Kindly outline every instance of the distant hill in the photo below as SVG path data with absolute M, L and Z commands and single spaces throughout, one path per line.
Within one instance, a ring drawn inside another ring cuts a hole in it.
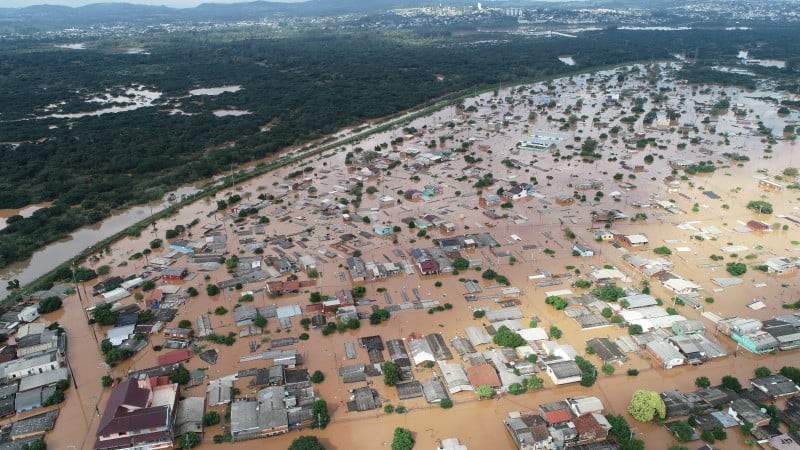
M 430 0 L 310 0 L 305 2 L 289 3 L 258 1 L 228 4 L 212 3 L 205 3 L 193 8 L 176 8 L 128 3 L 99 3 L 78 7 L 71 7 L 52 5 L 40 5 L 21 8 L 0 8 L 0 23 L 18 23 L 23 22 L 27 25 L 37 27 L 121 23 L 136 23 L 140 24 L 185 21 L 192 22 L 215 21 L 233 21 L 250 20 L 273 16 L 324 16 L 354 12 L 368 12 L 396 8 L 443 4 Z M 468 0 L 453 0 L 442 3 L 453 4 L 469 4 Z

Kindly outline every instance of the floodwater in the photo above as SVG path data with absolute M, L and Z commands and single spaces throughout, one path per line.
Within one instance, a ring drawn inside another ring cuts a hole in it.
M 237 92 L 241 90 L 241 86 L 237 85 L 227 85 L 225 86 L 216 87 L 208 88 L 200 88 L 189 91 L 190 95 L 197 96 L 205 95 L 212 96 L 220 95 L 220 94 L 228 92 L 233 93 Z
M 86 100 L 86 102 L 95 103 L 122 103 L 126 106 L 112 106 L 92 111 L 73 113 L 55 113 L 44 116 L 37 116 L 41 119 L 46 118 L 78 118 L 90 116 L 99 116 L 104 114 L 125 112 L 151 106 L 161 97 L 162 93 L 150 90 L 142 86 L 127 88 L 125 97 L 110 97 L 106 93 Z
M 244 110 L 213 110 L 212 112 L 215 116 L 219 117 L 234 116 L 234 117 L 252 114 L 250 111 Z
M 0 281 L 18 279 L 22 285 L 29 283 L 66 261 L 90 246 L 104 239 L 169 206 L 171 202 L 165 201 L 139 206 L 115 213 L 110 217 L 94 225 L 78 229 L 66 238 L 55 242 L 35 252 L 30 259 L 13 263 L 0 270 Z M 15 214 L 30 215 L 37 209 L 47 206 L 45 203 L 24 208 L 18 212 L 14 210 L 2 210 L 4 218 Z M 198 191 L 197 187 L 189 186 L 172 192 L 179 198 L 184 195 L 190 195 Z M 0 298 L 7 295 L 4 281 L 0 286 Z M 6 216 L 6 212 L 11 213 Z
M 86 44 L 84 43 L 77 43 L 73 44 L 59 44 L 55 45 L 55 47 L 60 48 L 76 50 L 85 50 L 86 48 Z
M 525 323 L 536 316 L 540 327 L 556 326 L 565 333 L 559 342 L 572 345 L 581 355 L 591 337 L 616 337 L 628 331 L 612 327 L 582 331 L 574 321 L 544 303 L 546 291 L 568 288 L 570 281 L 608 263 L 617 267 L 632 279 L 623 286 L 638 286 L 642 276 L 626 265 L 621 251 L 607 243 L 594 242 L 590 213 L 616 208 L 631 216 L 640 211 L 648 215 L 645 221 L 614 223 L 615 230 L 647 234 L 652 247 L 665 245 L 673 251 L 674 272 L 703 286 L 701 295 L 715 298 L 703 308 L 722 317 L 736 315 L 764 319 L 786 312 L 780 303 L 796 300 L 797 276 L 777 278 L 751 269 L 742 277 L 743 284 L 720 291 L 710 278 L 727 275 L 723 267 L 711 267 L 711 255 L 723 255 L 725 260 L 757 264 L 772 256 L 796 256 L 797 224 L 777 216 L 797 217 L 800 206 L 795 191 L 767 192 L 758 188 L 754 175 L 776 175 L 792 164 L 793 142 L 779 141 L 765 154 L 766 144 L 744 127 L 727 142 L 717 134 L 741 126 L 729 112 L 718 120 L 714 132 L 699 123 L 706 115 L 694 112 L 694 102 L 714 102 L 725 91 L 733 104 L 744 104 L 750 119 L 768 119 L 775 106 L 756 99 L 768 95 L 713 87 L 708 92 L 671 82 L 667 105 L 682 113 L 680 121 L 698 125 L 700 145 L 676 146 L 685 141 L 677 132 L 645 130 L 640 121 L 633 126 L 661 145 L 641 151 L 627 150 L 621 136 L 600 139 L 603 158 L 588 165 L 576 158 L 559 160 L 552 152 L 507 153 L 529 130 L 564 133 L 569 137 L 557 145 L 563 157 L 588 136 L 597 137 L 605 130 L 592 127 L 593 116 L 614 126 L 625 115 L 630 99 L 623 99 L 623 107 L 602 107 L 606 93 L 630 90 L 647 97 L 644 68 L 640 75 L 629 73 L 623 86 L 617 86 L 615 70 L 598 73 L 554 81 L 556 94 L 537 83 L 520 92 L 505 87 L 496 98 L 487 93 L 464 103 L 477 109 L 469 118 L 451 107 L 412 123 L 424 136 L 405 139 L 402 147 L 424 150 L 429 141 L 452 135 L 439 149 L 459 147 L 471 139 L 474 147 L 486 145 L 493 153 L 476 150 L 473 156 L 484 159 L 479 165 L 494 174 L 496 181 L 485 193 L 536 177 L 539 197 L 515 201 L 509 219 L 490 220 L 479 210 L 474 179 L 459 181 L 465 165 L 462 157 L 416 174 L 420 181 L 409 180 L 413 173 L 400 166 L 376 180 L 363 183 L 379 189 L 374 195 L 364 194 L 358 214 L 370 217 L 371 224 L 343 222 L 340 217 L 324 220 L 313 209 L 321 200 L 346 197 L 341 184 L 350 176 L 344 165 L 345 153 L 359 147 L 370 149 L 404 135 L 400 130 L 373 136 L 340 151 L 309 158 L 317 198 L 304 191 L 290 192 L 281 204 L 273 204 L 260 213 L 272 219 L 266 233 L 300 237 L 299 233 L 312 228 L 304 249 L 296 246 L 288 251 L 318 255 L 320 250 L 333 250 L 338 256 L 318 260 L 319 281 L 315 290 L 327 295 L 352 284 L 339 276 L 348 251 L 331 247 L 337 240 L 336 226 L 355 235 L 379 225 L 402 225 L 395 245 L 390 238 L 374 237 L 358 248 L 366 261 L 399 261 L 393 250 L 432 245 L 432 241 L 405 227 L 399 219 L 433 213 L 456 223 L 456 234 L 486 231 L 516 258 L 497 258 L 484 248 L 465 253 L 506 277 L 524 292 L 519 299 Z M 380 333 L 384 340 L 407 337 L 412 333 L 442 333 L 445 339 L 464 335 L 464 327 L 485 322 L 471 318 L 474 308 L 499 309 L 491 298 L 467 303 L 459 278 L 478 279 L 484 290 L 481 296 L 500 293 L 471 269 L 456 276 L 449 274 L 435 276 L 401 275 L 366 283 L 366 297 L 385 307 L 383 287 L 397 305 L 416 288 L 422 298 L 451 303 L 454 309 L 430 314 L 423 310 L 398 310 L 388 322 L 374 327 L 363 320 L 361 329 L 324 337 L 316 330 L 296 346 L 310 371 L 322 370 L 327 379 L 317 386 L 318 394 L 328 402 L 333 420 L 326 430 L 307 431 L 318 435 L 328 449 L 388 448 L 395 426 L 412 429 L 419 448 L 432 448 L 442 438 L 457 437 L 471 449 L 514 448 L 501 422 L 508 412 L 535 410 L 538 404 L 570 396 L 593 395 L 602 399 L 608 413 L 623 414 L 635 389 L 693 389 L 694 378 L 703 375 L 718 383 L 723 375 L 734 374 L 745 384 L 757 366 L 797 365 L 797 351 L 757 356 L 738 349 L 728 337 L 715 334 L 713 324 L 689 307 L 676 307 L 684 317 L 703 320 L 713 337 L 731 354 L 699 367 L 681 367 L 667 371 L 657 368 L 643 355 L 634 354 L 610 376 L 601 374 L 591 389 L 573 384 L 556 388 L 545 375 L 545 390 L 480 402 L 472 392 L 454 394 L 455 407 L 445 411 L 418 398 L 400 402 L 394 389 L 384 387 L 380 378 L 369 379 L 386 404 L 407 406 L 408 414 L 386 414 L 381 410 L 347 414 L 348 390 L 363 384 L 343 385 L 336 371 L 341 365 L 368 361 L 365 350 L 357 348 L 357 360 L 343 360 L 345 342 Z M 70 336 L 69 355 L 79 388 L 70 390 L 55 429 L 46 439 L 52 448 L 90 448 L 97 424 L 96 405 L 102 413 L 110 389 L 101 389 L 99 381 L 105 371 L 93 332 L 100 338 L 108 330 L 88 327 L 82 307 L 93 305 L 96 299 L 72 295 L 65 303 L 66 308 L 44 319 L 60 321 Z M 89 266 L 110 265 L 114 276 L 141 273 L 143 261 L 127 261 L 166 229 L 200 219 L 194 239 L 199 239 L 200 225 L 221 221 L 228 239 L 227 252 L 244 255 L 235 233 L 252 223 L 235 225 L 215 214 L 215 200 L 198 201 L 135 238 L 124 238 Z M 293 329 L 280 330 L 275 319 L 268 321 L 269 335 L 239 338 L 232 348 L 197 342 L 220 350 L 220 359 L 206 371 L 211 379 L 253 367 L 265 367 L 265 361 L 239 362 L 239 357 L 250 354 L 249 340 L 268 348 L 261 338 L 296 337 L 302 332 L 296 317 Z M 180 285 L 196 287 L 201 294 L 180 307 L 177 319 L 191 320 L 222 305 L 232 312 L 240 293 L 228 290 L 210 299 L 205 293 L 204 271 Z M 672 172 L 667 160 L 677 157 L 699 161 L 714 160 L 721 167 L 713 175 L 695 176 L 680 182 L 679 192 L 669 192 L 663 178 Z M 555 196 L 572 193 L 574 185 L 590 177 L 604 181 L 603 192 L 621 191 L 618 202 L 605 195 L 592 204 L 593 191 L 586 191 L 589 202 L 563 206 L 555 205 Z M 299 163 L 235 186 L 245 200 L 274 191 L 286 175 L 302 167 Z M 666 448 L 675 443 L 670 434 L 655 425 L 629 421 L 648 448 Z M 157 354 L 150 346 L 112 371 L 114 376 L 155 365 Z M 443 185 L 443 194 L 416 203 L 401 198 L 397 191 L 431 183 Z M 237 449 L 284 448 L 301 433 L 293 432 L 283 436 L 235 444 Z M 591 258 L 572 257 L 571 244 L 560 231 L 566 226 L 598 252 Z M 309 292 L 273 298 L 256 293 L 254 305 L 307 305 Z M 663 210 L 633 208 L 634 202 L 654 197 L 671 200 L 686 213 L 672 215 Z M 753 218 L 788 225 L 788 230 L 742 233 L 742 224 Z M 584 104 L 575 114 L 588 118 L 565 130 L 557 120 L 579 98 Z M 541 288 L 527 278 L 538 271 L 562 275 L 563 285 Z M 773 216 L 759 216 L 744 207 L 749 200 L 765 198 L 776 207 Z M 559 105 L 528 123 L 528 100 L 545 103 L 552 97 Z M 230 312 L 212 318 L 214 333 L 238 332 Z M 687 223 L 697 229 L 712 226 L 720 230 L 719 236 L 701 241 L 692 238 Z M 743 448 L 743 438 L 737 429 L 729 429 L 723 448 Z M 669 305 L 672 294 L 652 279 L 652 294 Z M 751 160 L 738 166 L 720 155 L 731 151 L 749 155 Z M 378 210 L 378 199 L 385 194 L 402 199 L 402 204 Z M 494 132 L 484 128 L 508 112 L 508 126 Z M 211 448 L 213 435 L 222 433 L 219 425 L 206 430 L 203 448 Z M 435 377 L 435 369 L 417 368 L 414 376 L 422 381 Z M 223 267 L 208 274 L 210 283 L 230 278 Z M 236 382 L 244 397 L 255 393 L 246 379 Z M 625 189 L 612 178 L 619 172 L 636 187 Z M 735 256 L 721 251 L 728 244 L 748 247 Z M 203 396 L 204 385 L 185 389 L 183 396 Z M 761 299 L 768 307 L 755 312 L 746 307 L 754 299 Z M 500 161 L 505 158 L 519 159 L 521 169 L 509 168 Z M 196 357 L 186 364 L 191 370 L 208 366 Z M 644 166 L 639 173 L 623 169 L 619 162 Z M 775 118 L 775 125 L 797 118 L 795 111 L 787 118 Z M 701 192 L 712 190 L 722 198 L 714 201 Z M 165 337 L 153 334 L 151 345 L 161 345 Z M 641 371 L 636 378 L 625 375 L 629 367 Z M 651 165 L 642 160 L 649 152 L 656 156 Z M 246 284 L 245 291 L 263 287 L 263 283 Z M 586 356 L 599 368 L 602 363 L 594 356 Z M 440 231 L 430 230 L 428 236 L 442 238 Z M 218 193 L 219 200 L 235 191 Z M 333 241 L 319 239 L 331 233 Z M 187 266 L 181 259 L 174 266 Z
M 572 56 L 568 55 L 563 55 L 565 56 L 561 56 L 557 59 L 563 63 L 569 66 L 574 66 L 576 63 Z
M 4 229 L 7 223 L 6 220 L 7 218 L 17 215 L 24 217 L 29 217 L 36 211 L 43 208 L 51 206 L 53 202 L 46 202 L 37 204 L 29 205 L 22 208 L 14 209 L 0 209 L 0 229 Z

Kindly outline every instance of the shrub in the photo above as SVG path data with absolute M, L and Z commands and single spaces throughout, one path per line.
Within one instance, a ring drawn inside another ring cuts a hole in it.
M 216 425 L 220 423 L 220 414 L 215 411 L 207 411 L 203 416 L 202 421 L 204 426 L 211 426 Z
M 318 384 L 324 381 L 325 377 L 322 371 L 318 370 L 317 370 L 312 374 L 311 379 L 312 383 Z
M 449 409 L 453 407 L 453 403 L 451 399 L 447 398 L 445 398 L 440 401 L 440 407 L 443 409 Z
M 58 310 L 62 305 L 62 301 L 60 297 L 56 296 L 52 296 L 44 299 L 40 301 L 37 307 L 37 311 L 41 314 L 46 314 Z

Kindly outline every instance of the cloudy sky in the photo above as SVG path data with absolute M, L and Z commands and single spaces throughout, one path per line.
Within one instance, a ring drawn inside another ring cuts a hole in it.
M 118 0 L 0 0 L 0 7 L 8 7 L 12 8 L 46 4 L 72 6 L 81 6 L 94 3 L 119 3 L 124 1 Z M 193 7 L 203 3 L 240 3 L 252 0 L 128 0 L 124 3 L 129 3 L 155 5 L 161 5 L 178 8 Z M 274 2 L 281 2 L 286 3 L 304 1 L 302 0 L 270 0 Z

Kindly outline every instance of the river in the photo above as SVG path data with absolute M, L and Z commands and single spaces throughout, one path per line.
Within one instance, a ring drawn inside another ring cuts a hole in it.
M 55 242 L 35 252 L 29 260 L 16 262 L 0 270 L 0 297 L 5 297 L 8 293 L 6 289 L 6 282 L 15 279 L 19 280 L 21 285 L 30 283 L 76 255 L 88 247 L 142 220 L 147 217 L 164 209 L 174 203 L 168 198 L 179 198 L 199 192 L 199 188 L 192 186 L 184 186 L 166 195 L 162 201 L 147 204 L 116 212 L 106 219 L 96 224 L 78 229 L 65 238 Z M 0 216 L 4 219 L 15 214 L 31 215 L 37 208 L 26 207 L 23 211 L 13 210 L 0 210 Z

